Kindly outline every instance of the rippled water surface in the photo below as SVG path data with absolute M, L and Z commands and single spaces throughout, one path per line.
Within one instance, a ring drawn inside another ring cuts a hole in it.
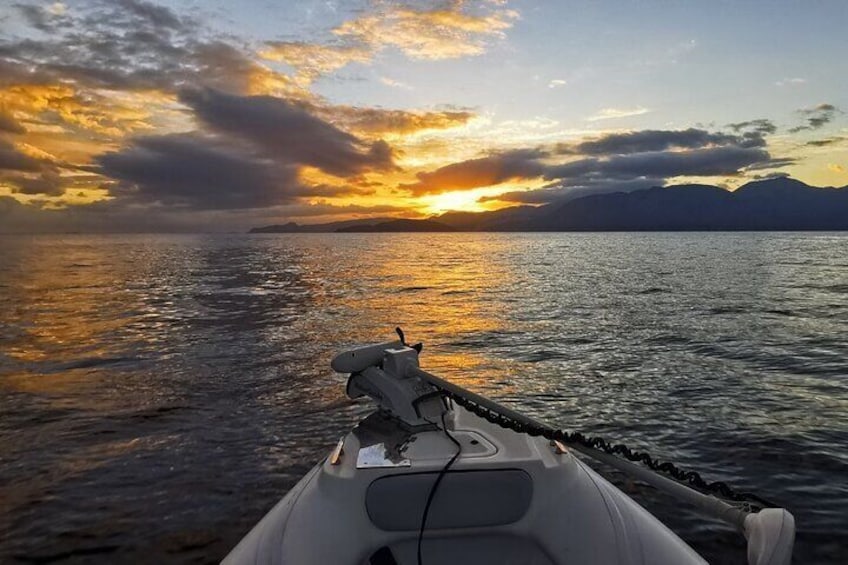
M 846 563 L 848 555 L 848 234 L 694 234 L 378 234 L 0 237 L 0 562 L 206 562 L 218 560 L 370 407 L 345 400 L 342 379 L 327 368 L 331 355 L 345 345 L 389 338 L 396 324 L 425 344 L 423 367 L 560 426 L 609 436 L 779 502 L 794 512 L 798 523 L 796 563 Z M 704 519 L 647 488 L 612 477 L 714 563 L 744 563 L 744 540 L 718 523 Z

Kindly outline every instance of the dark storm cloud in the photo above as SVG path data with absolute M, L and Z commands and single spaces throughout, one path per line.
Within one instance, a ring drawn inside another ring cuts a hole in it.
M 831 104 L 823 103 L 811 108 L 803 109 L 799 111 L 806 121 L 806 125 L 797 126 L 790 129 L 789 133 L 795 133 L 806 130 L 815 130 L 820 128 L 831 122 L 836 116 L 836 114 L 841 112 L 837 107 Z
M 3 139 L 0 139 L 0 170 L 26 171 L 33 172 L 43 169 L 43 162 L 39 160 L 24 154 L 17 150 L 13 144 Z
M 4 132 L 18 134 L 25 133 L 26 129 L 10 114 L 8 112 L 4 112 L 2 108 L 0 108 L 0 133 Z
M 339 186 L 322 185 L 310 186 L 300 181 L 297 167 L 289 163 L 268 159 L 247 145 L 240 145 L 195 133 L 135 138 L 129 146 L 119 151 L 103 154 L 96 159 L 98 173 L 118 181 L 118 187 L 112 191 L 115 196 L 128 202 L 150 205 L 157 204 L 196 210 L 212 210 L 265 208 L 295 202 L 299 197 L 314 196 L 330 197 L 353 194 L 362 194 L 365 190 L 350 184 Z
M 545 172 L 545 166 L 538 160 L 547 154 L 539 149 L 523 149 L 499 153 L 484 157 L 451 164 L 432 171 L 417 173 L 418 183 L 404 184 L 399 187 L 416 195 L 445 192 L 453 190 L 470 189 L 499 184 L 510 180 L 540 177 Z
M 196 116 L 204 126 L 216 132 L 236 137 L 249 142 L 277 161 L 313 166 L 336 176 L 347 176 L 369 170 L 384 170 L 393 168 L 391 148 L 385 142 L 379 141 L 366 145 L 362 140 L 311 114 L 298 105 L 283 99 L 269 96 L 237 96 L 210 89 L 182 91 L 179 99 L 194 111 Z
M 9 176 L 5 180 L 14 186 L 16 193 L 31 195 L 57 196 L 63 194 L 65 191 L 61 177 L 55 170 L 45 170 L 35 176 L 27 176 L 21 175 Z
M 57 196 L 63 194 L 62 180 L 59 173 L 60 165 L 49 160 L 36 158 L 21 152 L 11 142 L 0 138 L 0 183 L 10 186 L 14 193 L 33 195 Z
M 609 134 L 599 138 L 575 144 L 560 144 L 557 148 L 558 152 L 566 154 L 589 155 L 615 155 L 662 151 L 673 149 L 694 149 L 712 146 L 723 146 L 734 145 L 742 147 L 760 147 L 765 145 L 765 141 L 758 135 L 750 137 L 733 135 L 719 132 L 710 132 L 702 129 L 690 128 L 685 130 L 647 130 Z
M 189 134 L 136 138 L 129 147 L 117 152 L 107 153 L 97 158 L 101 173 L 119 181 L 122 188 L 114 192 L 119 197 L 143 203 L 157 203 L 193 209 L 232 209 L 265 207 L 289 202 L 301 189 L 294 168 L 278 166 L 232 147 L 222 145 L 217 141 Z
M 698 149 L 687 151 L 658 151 L 614 156 L 606 158 L 589 158 L 550 167 L 546 170 L 545 177 L 549 179 L 599 176 L 604 178 L 621 179 L 643 176 L 657 177 L 733 175 L 738 173 L 740 169 L 753 165 L 767 163 L 771 160 L 769 154 L 764 149 L 729 146 Z

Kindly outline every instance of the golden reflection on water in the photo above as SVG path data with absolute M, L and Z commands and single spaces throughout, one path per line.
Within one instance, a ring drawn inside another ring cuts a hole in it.
M 23 363 L 51 360 L 55 362 L 64 358 L 63 353 L 71 351 L 93 358 L 107 357 L 115 340 L 131 330 L 131 323 L 140 313 L 139 295 L 129 292 L 128 285 L 133 279 L 158 276 L 153 272 L 146 272 L 145 265 L 128 257 L 116 256 L 115 249 L 108 246 L 71 242 L 58 244 L 62 251 L 54 248 L 55 243 L 42 240 L 28 247 L 26 251 L 29 255 L 4 274 L 5 283 L 15 291 L 13 306 L 6 316 L 7 325 L 21 328 L 20 334 L 6 348 L 7 355 Z
M 411 342 L 424 341 L 425 347 L 421 362 L 425 368 L 456 379 L 469 388 L 480 390 L 492 387 L 493 383 L 508 387 L 507 380 L 498 376 L 506 367 L 495 368 L 484 352 L 465 347 L 455 347 L 444 343 L 444 336 L 459 337 L 497 331 L 505 325 L 504 317 L 510 315 L 503 302 L 484 298 L 505 295 L 515 283 L 515 268 L 521 267 L 503 259 L 504 246 L 497 236 L 482 238 L 457 238 L 450 234 L 430 234 L 414 238 L 388 237 L 375 246 L 373 236 L 350 236 L 362 239 L 370 245 L 367 270 L 348 271 L 352 282 L 366 278 L 367 289 L 347 306 L 353 310 L 348 317 L 371 331 L 362 333 L 362 342 L 393 338 L 392 330 L 396 325 L 404 328 Z

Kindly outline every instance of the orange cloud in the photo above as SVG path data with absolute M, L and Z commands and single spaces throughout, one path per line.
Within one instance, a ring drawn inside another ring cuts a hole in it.
M 316 113 L 337 124 L 344 128 L 364 135 L 377 136 L 388 134 L 406 135 L 427 130 L 440 130 L 458 127 L 466 124 L 475 117 L 474 112 L 467 110 L 425 111 L 397 110 L 339 105 L 314 107 Z
M 320 76 L 336 71 L 353 62 L 368 63 L 373 56 L 372 50 L 364 46 L 331 46 L 297 41 L 295 42 L 269 42 L 265 48 L 259 51 L 260 57 L 270 60 L 283 62 L 295 68 L 297 81 L 303 85 L 308 85 Z
M 519 13 L 498 6 L 487 13 L 470 13 L 462 0 L 451 2 L 448 7 L 430 10 L 418 10 L 406 7 L 390 6 L 381 6 L 376 14 L 368 15 L 343 23 L 332 31 L 337 36 L 379 49 L 386 47 L 397 47 L 406 55 L 414 59 L 436 60 L 478 55 L 484 52 L 488 41 L 502 36 L 504 31 L 510 28 Z
M 59 84 L 18 84 L 0 91 L 0 104 L 17 114 L 20 121 L 26 124 L 43 125 L 58 125 L 90 134 L 112 138 L 119 137 L 152 127 L 147 121 L 151 116 L 152 108 L 157 100 L 155 93 L 139 93 L 133 96 L 116 92 L 89 90 L 78 90 L 71 85 Z
M 0 104 L 6 116 L 13 116 L 19 127 L 3 129 L 14 136 L 13 148 L 19 159 L 24 159 L 32 165 L 23 171 L 20 167 L 0 167 L 0 185 L 7 194 L 22 202 L 59 207 L 71 204 L 85 204 L 102 199 L 109 180 L 91 172 L 79 172 L 90 165 L 94 156 L 118 145 L 125 138 L 139 132 L 152 130 L 158 126 L 156 116 L 160 108 L 166 110 L 175 103 L 173 96 L 154 91 L 139 92 L 86 89 L 70 84 L 15 84 L 0 90 Z
M 417 196 L 428 194 L 435 194 L 493 186 L 513 180 L 538 178 L 544 174 L 544 167 L 539 161 L 543 154 L 535 150 L 515 150 L 450 164 L 430 172 L 421 172 L 416 175 L 418 182 L 410 184 L 403 184 L 398 187 Z

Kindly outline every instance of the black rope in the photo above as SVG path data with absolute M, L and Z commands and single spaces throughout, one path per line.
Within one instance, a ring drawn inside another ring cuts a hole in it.
M 703 479 L 698 472 L 681 469 L 672 463 L 660 461 L 646 453 L 631 449 L 623 444 L 613 444 L 600 437 L 589 437 L 579 432 L 570 432 L 539 425 L 532 425 L 517 421 L 505 415 L 478 404 L 453 392 L 443 390 L 442 392 L 457 404 L 476 415 L 503 428 L 537 437 L 541 437 L 566 443 L 577 444 L 602 451 L 611 455 L 621 456 L 630 461 L 642 463 L 653 471 L 663 474 L 703 492 L 718 495 L 722 498 L 745 504 L 748 511 L 755 512 L 765 508 L 778 506 L 752 493 L 735 491 L 728 485 L 722 481 L 709 482 Z
M 430 490 L 422 516 L 417 543 L 417 561 L 418 565 L 422 565 L 422 542 L 430 507 L 440 483 L 452 465 L 461 454 L 462 446 L 448 431 L 445 422 L 445 413 L 443 412 L 441 416 L 442 424 L 442 429 L 449 440 L 456 445 L 457 451 L 442 469 L 437 477 Z

